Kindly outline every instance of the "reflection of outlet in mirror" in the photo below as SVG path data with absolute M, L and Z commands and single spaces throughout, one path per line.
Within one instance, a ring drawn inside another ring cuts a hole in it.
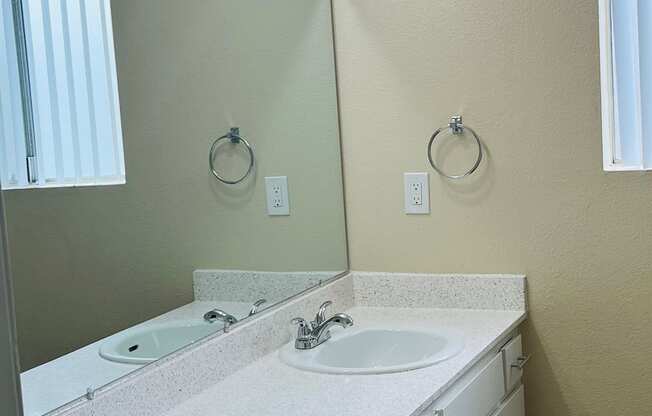
M 404 173 L 405 214 L 426 214 L 430 213 L 429 198 L 428 172 L 418 172 L 416 173 Z
M 267 205 L 267 212 L 269 216 L 289 215 L 289 200 L 287 176 L 274 176 L 272 177 L 265 177 L 265 182 Z

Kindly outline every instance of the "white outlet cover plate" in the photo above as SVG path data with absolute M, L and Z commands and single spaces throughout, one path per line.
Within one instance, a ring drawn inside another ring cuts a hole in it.
M 427 172 L 406 172 L 404 175 L 404 212 L 407 214 L 430 214 L 429 186 L 429 177 Z
M 270 177 L 265 177 L 265 183 L 267 207 L 267 214 L 271 216 L 285 216 L 290 215 L 288 184 L 287 176 L 274 176 Z

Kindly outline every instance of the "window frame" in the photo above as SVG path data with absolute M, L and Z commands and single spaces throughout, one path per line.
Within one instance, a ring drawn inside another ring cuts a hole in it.
M 618 159 L 619 145 L 617 138 L 617 112 L 614 76 L 613 42 L 612 35 L 612 0 L 598 0 L 599 12 L 599 42 L 600 66 L 601 112 L 603 164 L 604 172 L 651 171 L 652 167 L 646 167 L 643 155 L 639 164 L 626 164 Z M 637 94 L 638 103 L 636 117 L 640 145 L 643 146 L 641 105 L 640 76 Z M 636 57 L 638 58 L 638 51 Z

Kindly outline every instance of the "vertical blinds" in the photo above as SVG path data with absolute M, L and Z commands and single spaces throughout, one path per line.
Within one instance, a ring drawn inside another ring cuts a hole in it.
M 109 0 L 22 0 L 27 62 L 28 68 L 22 73 L 29 78 L 29 93 L 26 99 L 31 99 L 34 133 L 33 141 L 37 168 L 36 183 L 28 184 L 25 161 L 26 147 L 24 129 L 17 120 L 20 106 L 16 106 L 16 97 L 21 98 L 15 71 L 11 68 L 1 75 L 3 84 L 11 86 L 2 97 L 2 120 L 12 120 L 10 131 L 3 123 L 3 149 L 7 163 L 3 169 L 3 189 L 12 188 L 111 184 L 124 183 L 125 173 L 111 17 Z M 11 12 L 3 1 L 3 34 L 8 47 L 3 49 L 9 62 L 15 61 L 15 41 L 12 51 L 10 35 Z
M 612 0 L 610 6 L 610 20 L 613 99 L 613 142 L 611 146 L 611 163 L 624 169 L 652 169 L 652 0 Z

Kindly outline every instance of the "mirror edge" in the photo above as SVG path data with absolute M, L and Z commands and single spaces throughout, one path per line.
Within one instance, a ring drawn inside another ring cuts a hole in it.
M 6 220 L 4 210 L 4 191 L 0 189 L 0 310 L 7 311 L 7 331 L 4 331 L 4 316 L 0 315 L 0 337 L 4 338 L 6 332 L 9 350 L 8 358 L 8 365 L 15 370 L 8 374 L 9 385 L 7 391 L 7 399 L 16 412 L 7 416 L 23 416 L 23 409 L 21 397 L 19 361 L 19 353 L 16 335 L 15 318 L 11 275 L 8 262 L 8 246 L 6 228 Z M 345 269 L 336 275 L 303 290 L 273 304 L 261 311 L 256 317 L 264 316 L 290 302 L 311 292 L 334 283 L 351 272 L 350 249 L 348 235 L 348 221 L 346 209 L 346 189 L 344 181 L 343 141 L 341 131 L 341 115 L 339 83 L 337 64 L 334 15 L 333 10 L 333 1 L 329 0 L 330 5 L 331 41 L 331 48 L 335 85 L 335 95 L 337 110 L 337 135 L 340 152 L 340 177 L 341 181 L 344 236 Z M 181 353 L 210 341 L 224 334 L 224 330 L 220 330 L 202 338 L 196 342 L 185 346 L 153 362 L 142 366 L 94 390 L 93 393 L 99 393 L 110 389 L 127 379 L 138 375 L 152 368 L 151 364 L 159 365 L 175 358 Z M 82 395 L 77 398 L 49 411 L 48 414 L 67 410 L 75 407 L 88 400 L 88 395 Z M 250 322 L 250 316 L 234 324 L 231 328 L 236 328 L 242 324 Z M 5 358 L 4 352 L 0 351 L 0 366 Z M 0 391 L 0 398 L 4 399 L 5 391 Z M 0 347 L 5 348 L 2 343 Z

